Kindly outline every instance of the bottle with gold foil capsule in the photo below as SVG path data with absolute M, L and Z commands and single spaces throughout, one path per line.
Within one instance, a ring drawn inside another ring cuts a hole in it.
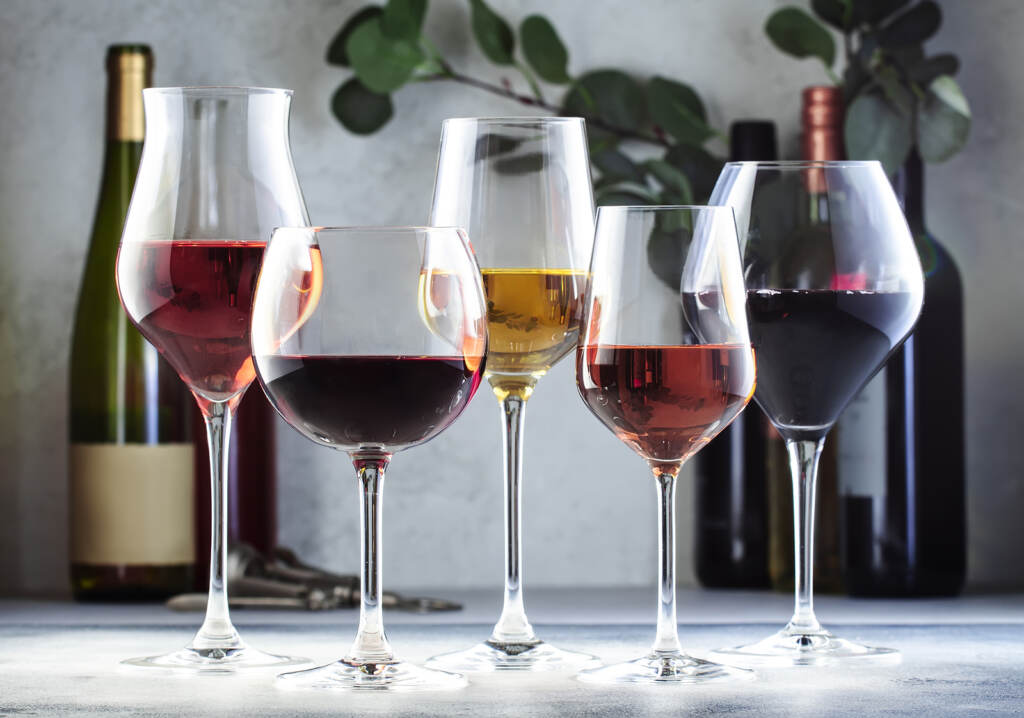
M 194 454 L 191 429 L 192 401 L 176 374 L 130 323 L 119 302 L 115 284 L 116 254 L 142 151 L 144 132 L 142 89 L 150 85 L 154 57 L 145 45 L 116 45 L 109 48 L 106 61 L 108 79 L 105 159 L 100 193 L 75 316 L 70 364 L 69 459 L 70 569 L 73 595 L 80 600 L 152 600 L 191 589 L 194 564 Z
M 815 537 L 814 586 L 817 593 L 840 593 L 844 591 L 840 547 L 840 521 L 836 441 L 826 441 L 819 463 L 817 487 L 817 519 Z M 794 589 L 792 481 L 785 444 L 780 441 L 769 441 L 767 463 L 769 514 L 769 572 L 773 588 L 779 591 L 790 592 Z M 801 159 L 811 161 L 832 161 L 845 159 L 843 139 L 843 112 L 842 89 L 837 86 L 813 86 L 804 89 L 802 96 L 801 121 Z M 810 212 L 800 212 L 815 221 L 827 222 L 829 207 L 824 185 L 825 173 L 811 169 L 807 174 L 807 200 L 811 205 Z

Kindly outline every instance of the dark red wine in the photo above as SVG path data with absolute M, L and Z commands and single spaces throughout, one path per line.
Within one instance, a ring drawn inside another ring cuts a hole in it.
M 201 400 L 224 401 L 244 390 L 255 376 L 250 353 L 249 326 L 253 295 L 265 245 L 263 241 L 174 240 L 124 243 L 119 258 L 119 290 L 125 307 L 142 333 L 164 356 Z
M 747 403 L 754 388 L 754 362 L 751 350 L 740 345 L 651 346 L 606 346 L 579 347 L 577 354 L 577 385 L 583 400 L 594 414 L 621 440 L 659 470 L 677 470 L 684 460 L 698 451 L 735 417 Z
M 877 292 L 857 290 L 785 290 L 749 290 L 748 295 L 751 340 L 757 355 L 758 387 L 754 398 L 783 435 L 790 440 L 815 440 L 825 435 L 847 404 L 912 328 L 919 308 L 915 296 L 908 292 Z
M 429 440 L 449 426 L 462 412 L 479 386 L 482 368 L 476 361 L 471 368 L 462 356 L 444 357 L 398 356 L 318 356 L 264 355 L 257 358 L 262 383 L 277 409 L 293 427 L 316 442 L 344 450 L 375 449 L 392 453 Z

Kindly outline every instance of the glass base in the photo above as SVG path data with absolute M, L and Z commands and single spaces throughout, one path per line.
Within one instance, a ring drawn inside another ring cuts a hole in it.
M 170 653 L 156 656 L 133 658 L 122 661 L 122 665 L 134 667 L 157 668 L 169 670 L 195 672 L 215 674 L 258 669 L 274 669 L 311 662 L 304 658 L 277 655 L 263 652 L 243 644 L 236 647 L 226 648 L 201 648 L 186 647 Z
M 564 669 L 577 669 L 600 665 L 598 659 L 590 654 L 559 649 L 538 639 L 521 642 L 504 642 L 491 639 L 465 650 L 442 654 L 429 659 L 426 665 L 442 669 L 469 672 L 484 672 L 509 670 L 532 671 L 544 671 Z
M 583 671 L 577 675 L 578 680 L 589 683 L 662 683 L 685 684 L 737 680 L 752 680 L 756 675 L 750 670 L 723 665 L 692 657 L 682 653 L 664 653 L 655 652 L 634 660 Z
M 314 689 L 368 691 L 419 691 L 459 689 L 469 684 L 463 675 L 423 667 L 403 662 L 363 663 L 348 659 L 343 659 L 334 663 L 311 669 L 285 673 L 278 676 L 278 686 L 288 689 Z
M 709 657 L 741 665 L 774 667 L 823 665 L 838 662 L 852 662 L 887 665 L 898 664 L 902 658 L 897 649 L 867 646 L 836 637 L 824 629 L 814 632 L 802 632 L 789 627 L 761 641 L 743 646 L 712 651 Z

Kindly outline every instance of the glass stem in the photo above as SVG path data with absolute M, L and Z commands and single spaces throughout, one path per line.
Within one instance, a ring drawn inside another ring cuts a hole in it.
M 358 664 L 385 663 L 393 661 L 393 653 L 384 630 L 381 605 L 382 581 L 381 561 L 382 547 L 382 495 L 384 478 L 390 457 L 382 456 L 370 458 L 355 457 L 354 461 L 360 485 L 361 498 L 360 507 L 361 590 L 360 601 L 360 618 L 357 636 L 345 661 Z
M 795 611 L 787 629 L 790 633 L 817 633 L 823 631 L 813 611 L 813 574 L 814 552 L 815 500 L 818 462 L 825 442 L 823 438 L 816 440 L 786 441 L 789 457 L 793 486 L 795 593 Z
M 659 570 L 657 635 L 652 649 L 658 653 L 681 653 L 677 627 L 675 567 L 676 562 L 675 545 L 675 518 L 674 495 L 676 475 L 665 472 L 657 472 L 656 477 L 659 502 L 658 525 L 659 536 L 658 549 Z
M 228 468 L 229 444 L 235 406 L 228 402 L 211 402 L 202 405 L 209 449 L 211 488 L 211 550 L 207 609 L 204 621 L 190 646 L 199 649 L 240 648 L 243 644 L 230 619 L 228 605 L 227 582 L 227 542 Z
M 525 612 L 522 590 L 522 552 L 521 529 L 522 435 L 525 423 L 526 399 L 515 394 L 508 394 L 501 402 L 503 425 L 503 446 L 505 457 L 504 475 L 505 523 L 505 582 L 502 614 L 491 635 L 490 641 L 504 643 L 514 642 L 520 643 L 537 641 Z

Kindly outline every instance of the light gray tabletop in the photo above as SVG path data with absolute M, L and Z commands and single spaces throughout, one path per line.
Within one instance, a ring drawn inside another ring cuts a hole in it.
M 672 715 L 868 716 L 873 715 L 1024 715 L 1024 595 L 971 595 L 957 599 L 917 601 L 863 601 L 823 596 L 816 602 L 820 619 L 846 637 L 901 649 L 903 664 L 887 668 L 851 667 L 762 671 L 754 682 L 707 686 L 597 687 L 575 681 L 570 673 L 470 675 L 470 687 L 452 693 L 367 695 L 283 692 L 275 686 L 273 675 L 185 678 L 119 667 L 118 659 L 173 649 L 187 641 L 199 618 L 196 614 L 173 614 L 158 606 L 81 605 L 63 601 L 0 600 L 0 715 L 116 715 L 412 715 L 585 716 Z M 641 655 L 653 637 L 654 597 L 652 590 L 531 590 L 528 600 L 531 617 L 543 638 L 614 661 Z M 792 606 L 790 597 L 773 593 L 680 591 L 680 632 L 684 646 L 698 655 L 711 648 L 750 641 L 780 627 Z M 355 610 L 313 614 L 239 610 L 234 617 L 249 643 L 268 650 L 303 655 L 323 664 L 343 655 L 354 634 Z M 432 592 L 466 602 L 463 612 L 418 616 L 390 612 L 385 615 L 393 645 L 402 658 L 417 661 L 485 638 L 501 601 L 496 592 Z

